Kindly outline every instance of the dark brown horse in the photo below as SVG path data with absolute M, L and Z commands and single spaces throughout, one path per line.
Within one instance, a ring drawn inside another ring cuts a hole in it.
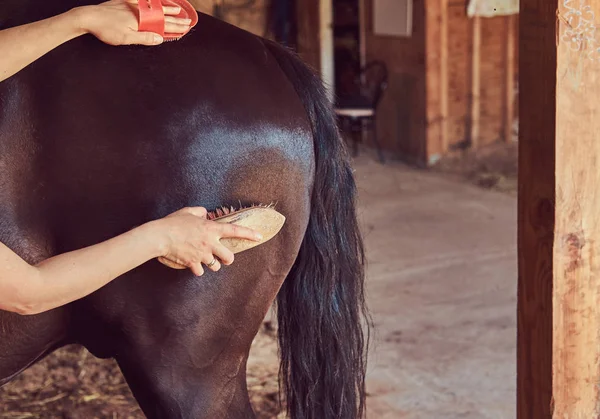
M 282 388 L 292 419 L 357 418 L 363 416 L 366 340 L 364 334 L 363 249 L 355 212 L 355 185 L 349 161 L 320 81 L 299 59 L 281 47 L 203 14 L 196 29 L 181 41 L 157 47 L 110 47 L 89 36 L 67 43 L 0 85 L 0 240 L 31 263 L 110 238 L 148 220 L 163 216 L 184 206 L 263 203 L 275 202 L 288 221 L 278 236 L 266 244 L 239 255 L 232 266 L 196 279 L 191 272 L 171 270 L 153 260 L 86 298 L 51 312 L 26 318 L 0 311 L 0 385 L 60 346 L 72 343 L 84 344 L 97 357 L 115 357 L 146 416 L 153 418 L 254 418 L 247 393 L 245 370 L 250 345 L 269 307 L 277 297 Z M 44 18 L 88 2 L 81 0 L 0 0 L 0 29 Z

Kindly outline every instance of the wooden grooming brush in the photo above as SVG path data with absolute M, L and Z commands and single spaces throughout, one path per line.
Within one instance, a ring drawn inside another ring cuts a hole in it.
M 249 228 L 258 232 L 263 236 L 262 240 L 258 242 L 244 239 L 230 238 L 225 238 L 221 239 L 221 243 L 233 253 L 236 254 L 251 249 L 268 241 L 274 237 L 281 229 L 286 221 L 285 217 L 274 209 L 272 205 L 264 206 L 258 205 L 238 210 L 234 210 L 232 207 L 218 209 L 208 214 L 207 219 L 218 222 L 233 224 Z M 186 267 L 163 257 L 157 259 L 165 265 L 174 269 L 186 269 Z

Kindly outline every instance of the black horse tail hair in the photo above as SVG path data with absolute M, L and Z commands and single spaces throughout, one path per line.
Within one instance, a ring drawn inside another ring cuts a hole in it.
M 363 240 L 359 228 L 356 210 L 356 186 L 348 152 L 339 132 L 332 107 L 320 78 L 292 52 L 273 42 L 265 40 L 265 44 L 295 88 L 305 107 L 312 126 L 316 163 L 309 224 L 297 260 L 277 296 L 278 334 L 281 360 L 280 377 L 282 393 L 289 417 L 293 419 L 356 419 L 365 417 L 365 385 L 366 363 L 370 334 L 370 320 L 365 301 L 365 261 Z

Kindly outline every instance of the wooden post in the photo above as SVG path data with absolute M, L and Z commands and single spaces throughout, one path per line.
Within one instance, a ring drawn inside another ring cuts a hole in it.
M 598 31 L 595 27 L 600 25 L 600 0 L 573 3 L 569 0 L 521 0 L 520 29 L 520 46 L 519 235 L 518 346 L 518 419 L 592 419 L 600 416 L 600 263 L 595 248 L 600 238 L 600 64 L 596 53 Z M 578 26 L 576 13 L 584 12 L 584 5 L 591 7 L 585 14 L 588 24 Z
M 366 46 L 367 38 L 366 34 L 367 30 L 366 13 L 366 0 L 359 0 L 359 45 L 360 65 L 361 69 L 365 67 L 367 62 L 367 51 Z
M 449 90 L 448 65 L 448 0 L 425 0 L 425 52 L 426 118 L 426 141 L 425 152 L 427 165 L 434 164 L 448 149 L 448 94 Z
M 560 417 L 575 417 L 597 418 L 600 414 L 600 266 L 596 258 L 596 246 L 600 237 L 600 108 L 600 57 L 597 50 L 600 46 L 597 41 L 600 31 L 592 26 L 600 25 L 600 0 L 588 0 L 588 4 L 595 15 L 590 27 L 572 27 L 570 23 L 559 20 L 558 66 L 556 145 L 556 216 L 554 251 L 555 276 L 554 293 L 554 382 L 555 416 Z M 578 36 L 593 36 L 596 41 L 588 39 L 582 42 L 579 51 L 573 51 L 572 34 Z M 562 0 L 559 9 L 560 16 L 570 21 L 566 1 Z M 589 11 L 584 11 L 584 2 L 579 2 L 575 5 L 584 16 L 590 16 Z
M 297 28 L 297 46 L 298 52 L 304 61 L 316 70 L 320 70 L 321 66 L 321 57 L 319 32 L 320 22 L 320 4 L 319 0 L 303 0 L 296 2 Z
M 442 153 L 448 152 L 449 144 L 448 119 L 449 115 L 449 63 L 448 50 L 449 52 L 448 39 L 449 26 L 448 19 L 448 0 L 440 0 L 441 7 L 440 44 L 441 53 L 440 58 L 440 103 L 441 107 L 440 111 L 441 121 L 441 135 Z
M 481 23 L 481 17 L 477 15 L 472 18 L 472 37 L 471 60 L 471 66 L 470 117 L 470 146 L 474 148 L 478 146 L 480 134 L 481 97 Z
M 362 69 L 366 67 L 367 63 L 367 26 L 368 28 L 367 19 L 367 7 L 373 8 L 373 1 L 367 3 L 367 0 L 359 0 L 359 48 L 360 68 Z M 364 145 L 368 139 L 368 132 L 365 128 L 364 122 L 361 126 L 361 140 Z M 365 84 L 365 75 L 361 73 L 361 82 Z M 376 130 L 380 130 L 377 126 Z M 379 123 L 379 120 L 374 123 Z
M 505 142 L 510 142 L 512 138 L 513 125 L 514 121 L 514 96 L 515 60 L 515 21 L 516 17 L 513 15 L 509 15 L 504 18 L 505 20 L 506 41 L 505 48 L 505 94 L 504 98 L 505 102 L 503 107 L 504 111 L 503 138 Z
M 326 87 L 329 98 L 333 103 L 335 95 L 334 55 L 333 22 L 333 0 L 319 0 L 319 31 L 320 53 L 320 71 L 321 77 Z

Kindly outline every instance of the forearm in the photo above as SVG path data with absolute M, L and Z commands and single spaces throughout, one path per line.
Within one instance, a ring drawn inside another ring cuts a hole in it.
M 162 254 L 163 248 L 160 238 L 158 222 L 151 222 L 107 241 L 79 250 L 63 254 L 46 260 L 34 267 L 30 267 L 13 288 L 16 295 L 11 300 L 17 302 L 17 306 L 9 309 L 24 314 L 37 314 L 69 303 L 84 297 L 101 288 L 119 276 Z
M 0 75 L 0 82 L 10 77 L 58 46 L 85 33 L 79 24 L 81 9 L 73 9 L 73 10 L 51 18 L 21 26 L 0 30 Z

